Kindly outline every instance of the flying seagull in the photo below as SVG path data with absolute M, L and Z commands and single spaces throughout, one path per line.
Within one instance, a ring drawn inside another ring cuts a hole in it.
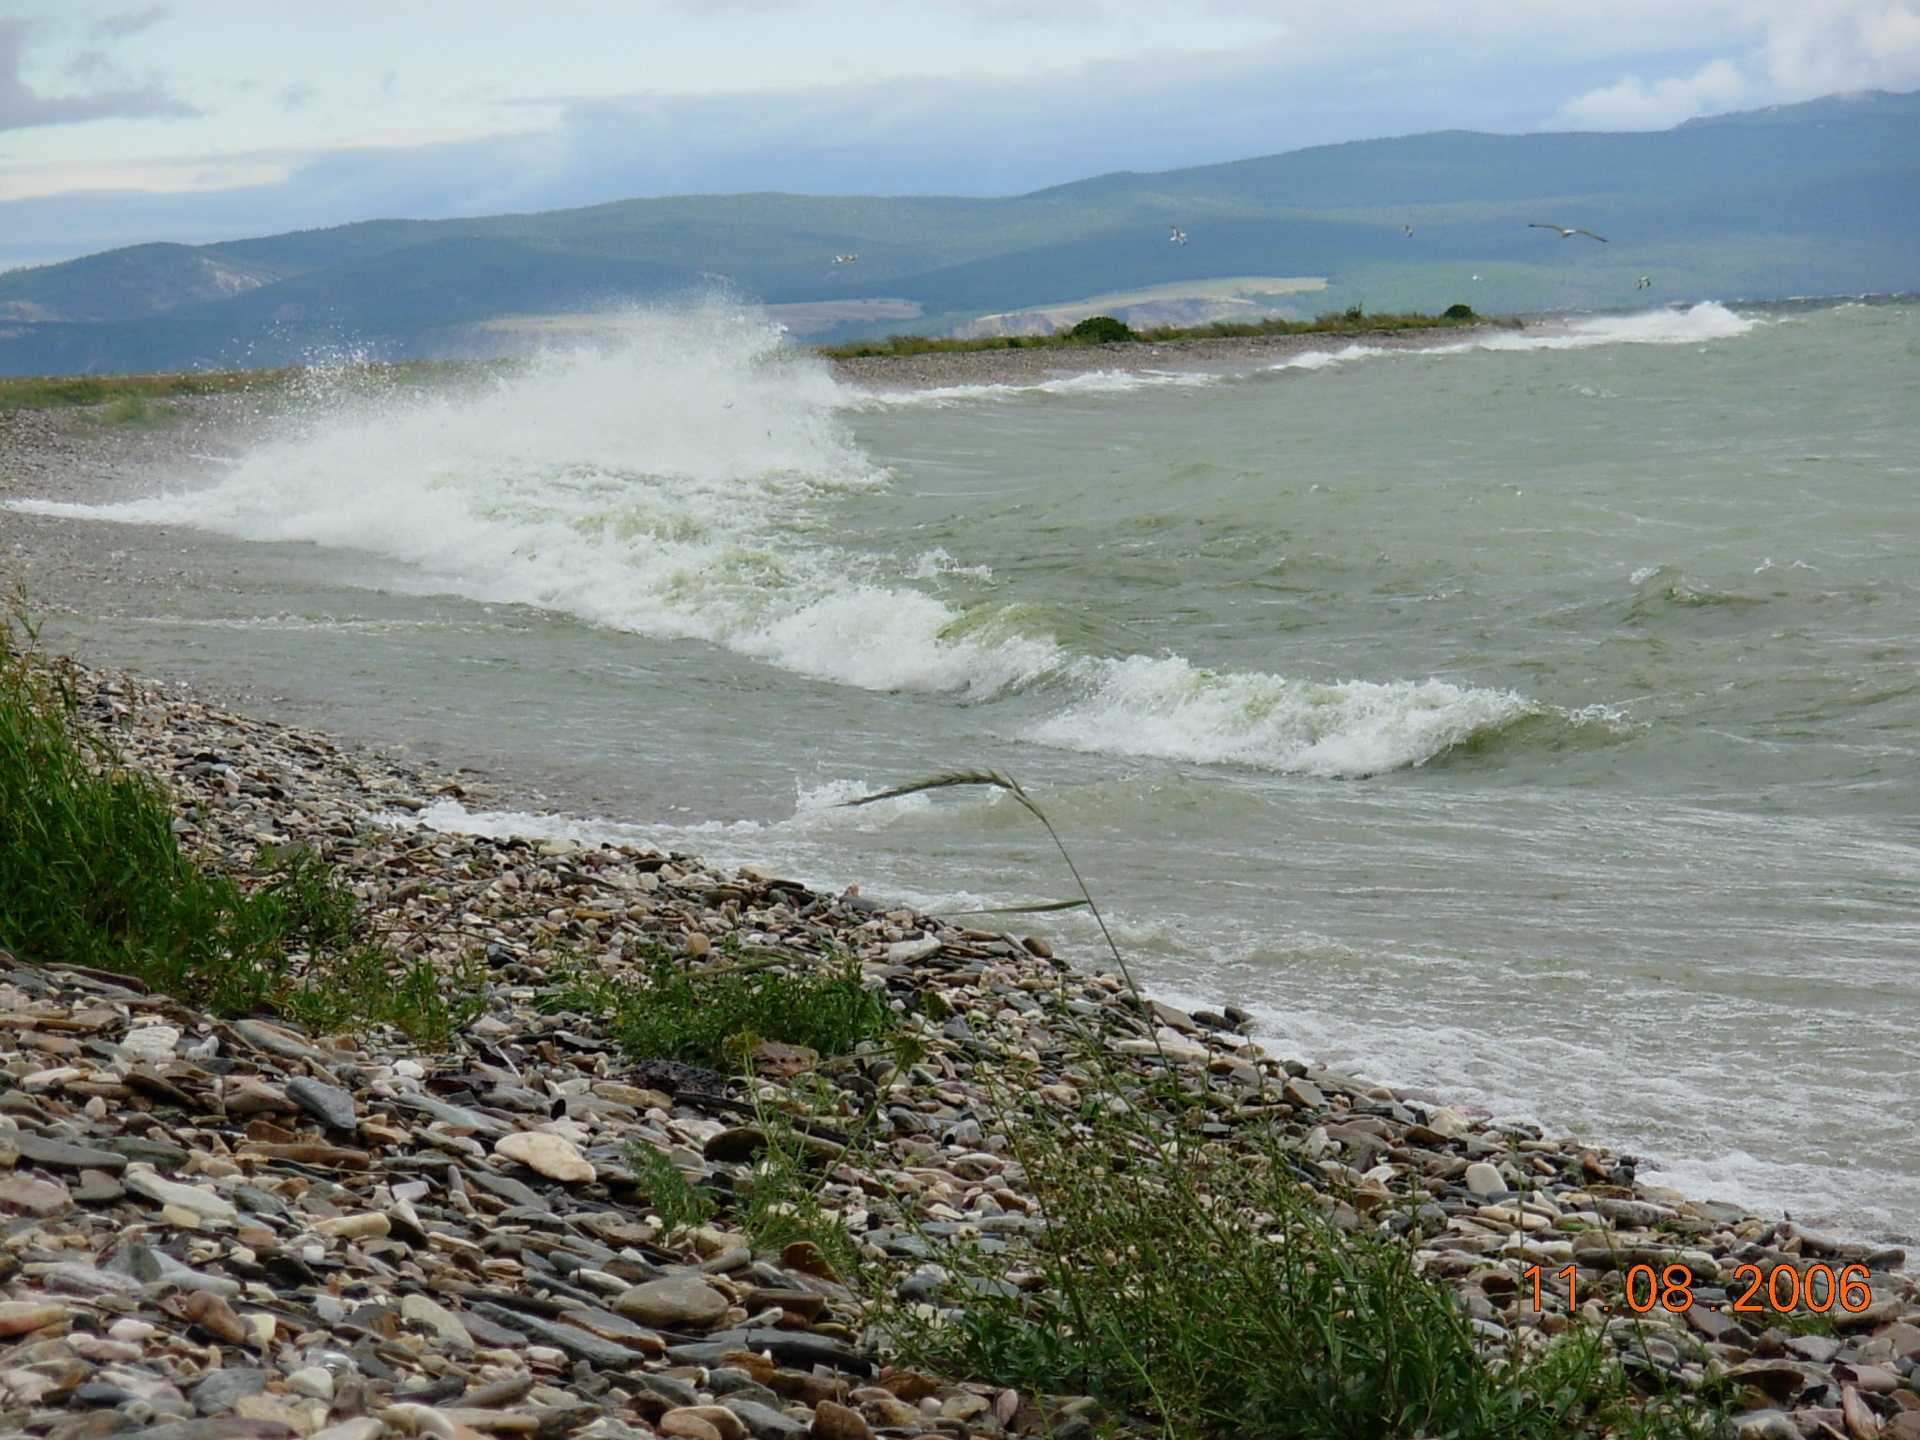
M 1171 227 L 1170 243 L 1175 243 L 1185 246 L 1188 242 L 1188 237 L 1178 226 Z
M 1545 224 L 1538 222 L 1530 222 L 1528 228 L 1543 228 L 1555 230 L 1563 240 L 1576 234 L 1585 235 L 1603 243 L 1609 243 L 1606 238 L 1584 228 L 1569 228 L 1553 224 Z
M 1650 288 L 1652 284 L 1650 277 L 1642 276 L 1637 280 L 1636 289 Z
M 1409 224 L 1403 224 L 1403 230 L 1408 237 L 1412 237 L 1414 233 L 1413 227 Z
M 858 255 L 854 253 L 849 253 L 845 254 L 837 254 L 832 262 L 836 265 L 844 265 L 853 263 L 858 260 Z

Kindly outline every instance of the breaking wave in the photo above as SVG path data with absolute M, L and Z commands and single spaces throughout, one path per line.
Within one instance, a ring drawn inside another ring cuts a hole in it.
M 701 640 L 814 680 L 871 690 L 940 693 L 975 703 L 1020 694 L 1032 700 L 1010 724 L 1027 740 L 1049 746 L 1326 776 L 1359 776 L 1422 763 L 1531 711 L 1522 696 L 1429 680 L 1317 684 L 1266 673 L 1204 670 L 1177 656 L 1088 656 L 1047 631 L 1029 607 L 988 600 L 960 606 L 935 593 L 952 557 L 890 558 L 839 541 L 857 526 L 861 500 L 891 481 L 857 446 L 838 414 L 850 399 L 821 362 L 782 345 L 779 328 L 742 314 L 709 310 L 642 316 L 624 349 L 550 356 L 488 386 L 319 411 L 292 433 L 254 448 L 210 485 L 101 507 L 15 502 L 38 513 L 201 529 L 258 542 L 300 542 L 372 553 L 401 563 L 395 584 L 482 601 L 536 606 L 659 640 Z M 1114 378 L 1084 375 L 1058 388 L 1100 389 Z

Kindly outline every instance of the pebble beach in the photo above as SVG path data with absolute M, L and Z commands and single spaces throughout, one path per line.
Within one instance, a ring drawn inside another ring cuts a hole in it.
M 636 1172 L 632 1147 L 649 1146 L 696 1186 L 730 1190 L 763 1153 L 770 1110 L 795 1115 L 823 1167 L 820 1202 L 908 1296 L 951 1307 L 943 1249 L 968 1244 L 1002 1256 L 1012 1285 L 1047 1221 L 997 1119 L 996 1077 L 1031 1069 L 1027 1106 L 1071 1118 L 1111 1069 L 1203 1096 L 1208 1145 L 1280 1144 L 1344 1225 L 1406 1217 L 1421 1270 L 1454 1285 L 1488 1353 L 1545 1345 L 1569 1324 L 1564 1305 L 1536 1307 L 1528 1269 L 1570 1274 L 1584 1314 L 1666 1383 L 1732 1409 L 1739 1436 L 1920 1437 L 1920 1296 L 1902 1253 L 1644 1183 L 1632 1157 L 1272 1052 L 1231 1004 L 1182 1010 L 1139 995 L 1099 952 L 1057 951 L 1043 935 L 960 925 L 845 888 L 832 890 L 647 848 L 444 834 L 417 819 L 437 800 L 514 791 L 510 776 L 478 779 L 275 722 L 151 677 L 77 668 L 80 714 L 132 766 L 169 786 L 182 838 L 211 864 L 247 874 L 261 845 L 308 847 L 334 866 L 372 932 L 474 988 L 474 1014 L 445 1046 L 418 1048 L 395 1034 L 317 1035 L 270 1017 L 214 1017 L 118 977 L 0 952 L 0 1435 L 230 1437 L 720 1437 L 1088 1434 L 1106 1419 L 1087 1396 L 1028 1394 L 899 1367 L 868 1323 L 867 1296 L 805 1243 L 767 1250 L 725 1221 L 673 1228 Z M 851 959 L 916 1041 L 910 1064 L 876 1043 L 839 1057 L 763 1045 L 750 1078 L 628 1058 L 596 1016 L 564 1008 L 555 956 L 579 957 L 614 984 L 658 951 L 693 974 L 746 962 L 808 974 Z M 242 399 L 189 403 L 176 426 L 110 432 L 49 411 L 0 413 L 0 493 L 95 494 L 131 470 L 216 450 L 247 423 Z M 996 351 L 840 363 L 842 376 L 872 388 L 1027 382 L 1065 362 L 1058 351 Z M 1858 1278 L 1819 1326 L 1769 1325 L 1735 1311 L 1742 1268 Z M 64 568 L 93 562 L 37 543 L 52 527 L 8 515 L 7 576 L 57 608 Z M 1680 1265 L 1694 1281 L 1685 1309 L 1628 1306 L 1628 1272 Z M 1250 342 L 1217 341 L 1125 358 L 1144 367 L 1233 365 Z M 1087 369 L 1117 363 L 1090 346 Z M 853 1117 L 877 1117 L 852 1145 Z

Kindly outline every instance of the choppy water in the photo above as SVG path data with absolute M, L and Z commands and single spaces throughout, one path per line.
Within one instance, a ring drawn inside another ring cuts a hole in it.
M 1029 821 L 986 794 L 840 810 L 834 800 L 961 766 L 1014 773 L 1047 806 L 1148 982 L 1163 995 L 1253 1008 L 1274 1046 L 1621 1144 L 1687 1189 L 1878 1235 L 1920 1238 L 1920 552 L 1920 308 L 1858 305 L 1767 314 L 1707 306 L 1583 320 L 1421 355 L 1346 347 L 1240 376 L 1119 377 L 872 397 L 789 355 L 750 316 L 665 316 L 627 352 L 555 360 L 486 394 L 325 411 L 234 463 L 216 483 L 102 508 L 23 506 L 77 525 L 120 520 L 119 547 L 179 557 L 187 586 L 123 601 L 85 636 L 88 652 L 248 686 L 336 728 L 417 740 L 529 776 L 623 834 L 949 909 L 1067 896 L 1069 882 Z M 439 807 L 443 825 L 556 829 L 564 822 Z M 1079 920 L 1048 916 L 1047 929 L 1085 942 Z

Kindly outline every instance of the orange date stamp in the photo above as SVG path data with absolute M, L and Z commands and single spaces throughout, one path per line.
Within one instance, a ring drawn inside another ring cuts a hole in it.
M 1735 1267 L 1726 1305 L 1702 1303 L 1706 1309 L 1737 1314 L 1785 1313 L 1800 1309 L 1826 1314 L 1836 1308 L 1849 1313 L 1865 1311 L 1873 1302 L 1869 1271 L 1863 1265 L 1850 1264 L 1838 1271 L 1823 1262 L 1799 1269 L 1789 1264 L 1776 1264 L 1768 1270 L 1750 1262 Z M 1660 1270 L 1643 1263 L 1632 1266 L 1625 1274 L 1624 1299 L 1626 1309 L 1641 1315 L 1660 1307 L 1678 1315 L 1696 1305 L 1692 1268 L 1675 1262 Z M 1551 1276 L 1566 1281 L 1568 1310 L 1579 1310 L 1577 1266 L 1569 1265 Z M 1535 1264 L 1522 1273 L 1533 1285 L 1533 1309 L 1543 1310 L 1542 1266 Z

